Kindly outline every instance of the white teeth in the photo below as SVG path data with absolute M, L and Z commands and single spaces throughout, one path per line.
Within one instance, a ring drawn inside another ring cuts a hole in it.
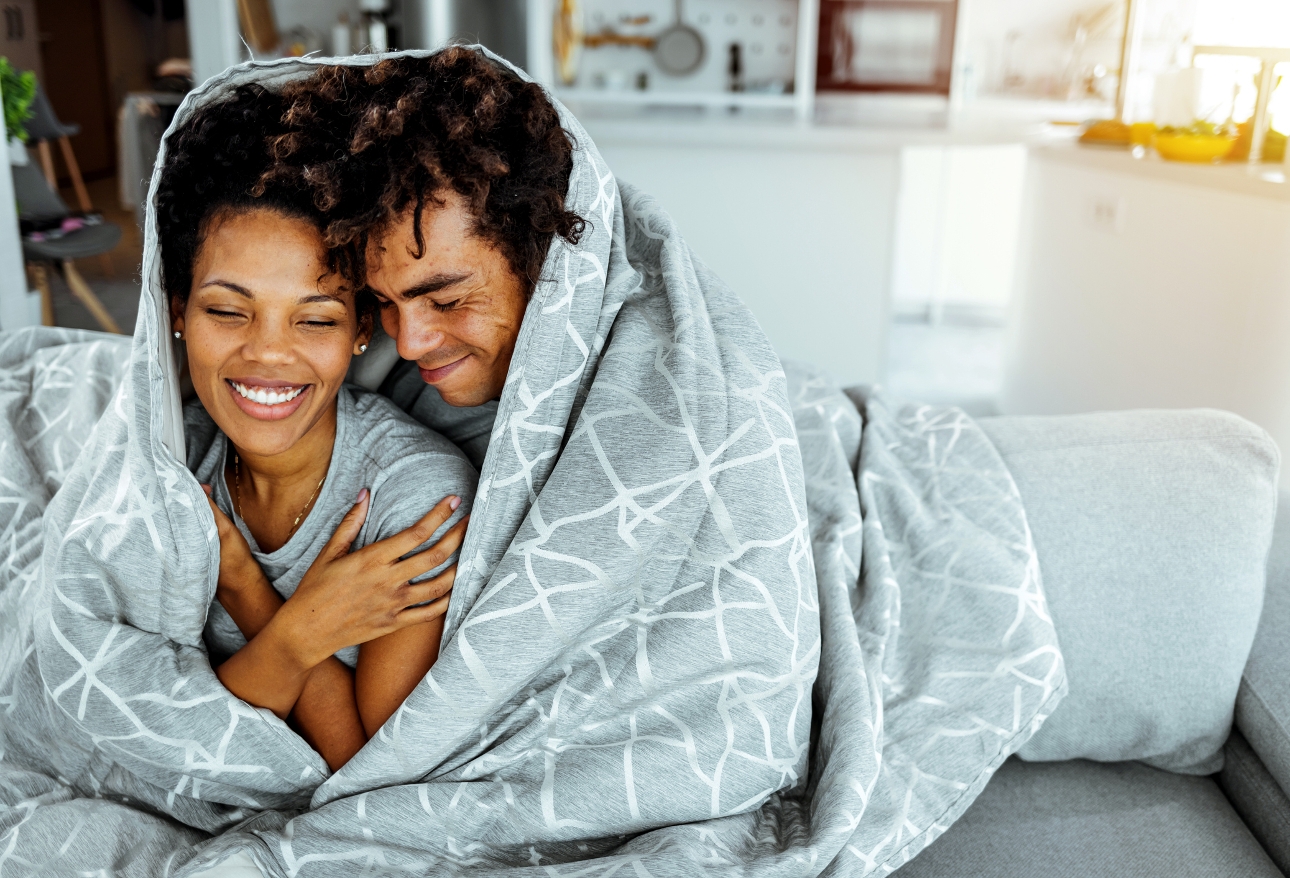
M 235 382 L 231 382 L 236 391 L 243 397 L 264 405 L 278 405 L 289 401 L 297 397 L 304 390 L 304 386 L 298 387 L 267 390 L 260 388 L 253 388 Z

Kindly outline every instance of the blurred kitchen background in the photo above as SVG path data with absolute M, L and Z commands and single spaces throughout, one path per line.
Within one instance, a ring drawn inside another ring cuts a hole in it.
M 143 199 L 161 135 L 186 91 L 233 63 L 290 55 L 345 55 L 477 40 L 551 87 L 579 118 L 618 178 L 653 194 L 674 217 L 696 252 L 745 299 L 783 356 L 815 361 L 845 383 L 881 383 L 900 399 L 961 404 L 976 414 L 1056 413 L 1131 407 L 1211 406 L 1233 410 L 1259 423 L 1290 448 L 1290 196 L 1285 132 L 1290 128 L 1290 1 L 1276 0 L 187 0 L 5 0 L 0 55 L 14 193 L 0 193 L 0 327 L 40 323 L 130 332 L 137 312 Z M 10 104 L 27 98 L 36 114 L 24 122 Z

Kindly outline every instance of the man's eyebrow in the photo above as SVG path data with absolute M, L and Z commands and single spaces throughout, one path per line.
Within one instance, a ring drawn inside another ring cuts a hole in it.
M 454 274 L 441 274 L 435 275 L 420 283 L 400 292 L 397 296 L 404 300 L 409 300 L 440 291 L 444 289 L 461 283 L 472 276 L 471 272 Z
M 208 287 L 215 286 L 222 287 L 250 299 L 255 299 L 254 294 L 246 288 L 231 282 L 217 279 L 202 283 L 200 288 L 204 289 Z

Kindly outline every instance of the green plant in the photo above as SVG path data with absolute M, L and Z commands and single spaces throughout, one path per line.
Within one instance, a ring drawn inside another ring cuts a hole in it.
M 3 99 L 3 111 L 6 137 L 26 142 L 28 135 L 23 123 L 33 115 L 31 108 L 36 89 L 36 79 L 33 71 L 24 71 L 20 73 L 12 67 L 7 58 L 0 56 L 0 93 Z

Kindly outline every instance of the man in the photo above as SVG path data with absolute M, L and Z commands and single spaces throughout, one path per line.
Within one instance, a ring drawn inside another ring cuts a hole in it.
M 370 68 L 341 66 L 325 68 L 284 88 L 288 133 L 277 138 L 274 148 L 276 163 L 264 177 L 313 188 L 316 204 L 329 214 L 328 244 L 346 249 L 380 305 L 381 322 L 405 363 L 386 379 L 383 390 L 416 416 L 443 428 L 480 464 L 526 310 L 554 236 L 576 245 L 586 222 L 566 207 L 574 144 L 541 88 L 472 50 L 452 48 L 428 59 L 387 59 Z M 475 411 L 446 411 L 444 405 Z

